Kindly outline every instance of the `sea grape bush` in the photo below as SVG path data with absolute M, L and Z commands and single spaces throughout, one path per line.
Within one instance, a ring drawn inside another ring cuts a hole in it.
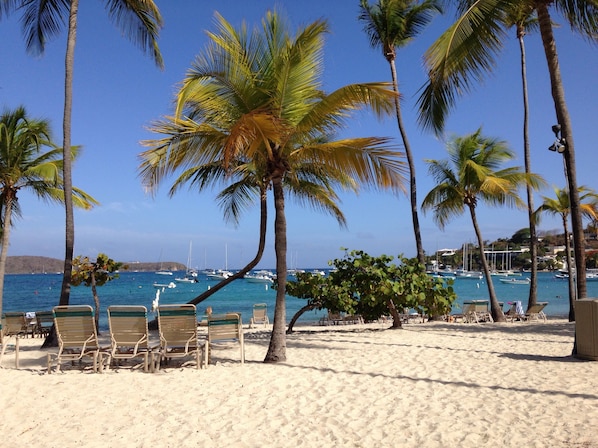
M 376 320 L 382 316 L 391 315 L 393 322 L 392 328 L 401 328 L 401 315 L 404 309 L 411 309 L 428 316 L 438 316 L 450 313 L 456 294 L 453 289 L 451 280 L 436 279 L 426 274 L 425 269 L 416 258 L 409 259 L 399 255 L 397 264 L 392 263 L 394 257 L 386 255 L 374 257 L 362 251 L 345 251 L 345 255 L 328 263 L 333 269 L 327 277 L 305 273 L 297 274 L 297 280 L 287 282 L 287 294 L 295 297 L 307 299 L 308 303 L 291 320 L 287 332 L 291 332 L 292 328 L 298 317 L 306 311 L 314 309 L 326 309 L 336 312 L 341 311 L 350 314 L 360 314 L 365 320 Z

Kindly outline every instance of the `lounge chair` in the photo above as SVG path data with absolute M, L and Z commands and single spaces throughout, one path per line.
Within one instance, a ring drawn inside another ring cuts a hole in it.
M 531 306 L 525 313 L 525 317 L 527 321 L 538 320 L 543 320 L 545 323 L 547 319 L 543 309 L 547 306 L 548 302 L 537 302 L 536 304 Z
M 259 303 L 253 305 L 253 314 L 250 320 L 249 328 L 253 328 L 254 325 L 258 324 L 262 324 L 267 327 L 269 324 L 269 320 L 267 312 L 267 303 Z
M 48 311 L 36 311 L 35 314 L 36 324 L 34 328 L 34 334 L 44 337 L 49 335 L 51 328 L 54 324 L 54 320 L 52 310 Z
M 15 365 L 18 370 L 19 366 L 19 350 L 20 338 L 26 335 L 28 330 L 28 325 L 24 312 L 6 312 L 3 317 L 0 327 L 2 346 L 0 354 L 0 367 L 1 365 L 3 356 L 8 345 L 8 341 L 10 337 L 15 337 L 15 342 L 14 346 L 15 350 Z
M 157 308 L 158 323 L 159 327 L 160 343 L 158 351 L 154 353 L 154 370 L 159 370 L 162 362 L 167 362 L 172 358 L 181 359 L 191 357 L 195 358 L 197 370 L 201 368 L 201 358 L 203 347 L 198 338 L 196 308 L 194 304 L 179 304 L 177 305 L 162 305 Z
M 507 321 L 513 322 L 517 320 L 523 321 L 526 320 L 525 314 L 523 309 L 521 301 L 515 301 L 513 302 L 509 302 L 511 306 L 505 314 Z
M 240 354 L 241 364 L 243 364 L 245 359 L 243 330 L 242 325 L 242 321 L 240 313 L 229 313 L 222 315 L 213 315 L 208 318 L 208 339 L 205 346 L 204 355 L 204 363 L 207 368 L 210 360 L 210 354 L 213 346 L 217 344 L 231 344 L 229 343 L 239 344 L 240 348 Z
M 342 317 L 340 312 L 336 312 L 328 311 L 327 315 L 323 317 L 319 320 L 320 325 L 335 325 L 339 324 L 343 322 L 343 317 Z
M 150 361 L 152 349 L 149 344 L 149 338 L 147 318 L 147 310 L 145 306 L 124 306 L 114 305 L 107 308 L 111 342 L 110 355 L 113 362 L 121 360 L 130 360 L 138 357 L 142 357 L 144 362 L 143 366 L 146 373 L 150 368 Z
M 58 354 L 48 353 L 47 360 L 47 372 L 51 373 L 52 369 L 52 365 L 55 359 L 57 372 L 62 364 L 66 361 L 71 361 L 72 365 L 76 361 L 82 362 L 83 358 L 88 357 L 92 359 L 94 372 L 102 372 L 104 365 L 104 356 L 109 360 L 109 355 L 100 346 L 97 334 L 93 309 L 88 305 L 67 305 L 53 307 L 53 314 L 55 327 L 58 339 Z

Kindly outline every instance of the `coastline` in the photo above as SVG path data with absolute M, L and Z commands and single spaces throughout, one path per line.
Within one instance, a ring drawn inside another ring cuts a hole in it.
M 263 364 L 270 333 L 262 329 L 245 329 L 246 364 L 240 365 L 238 348 L 214 351 L 214 364 L 198 372 L 194 366 L 170 366 L 153 375 L 125 367 L 99 374 L 72 369 L 49 375 L 45 373 L 45 350 L 40 350 L 41 338 L 21 340 L 21 370 L 14 370 L 14 354 L 8 349 L 0 373 L 0 401 L 5 412 L 0 424 L 4 440 L 12 447 L 25 447 L 44 439 L 46 445 L 66 447 L 156 446 L 255 447 L 267 446 L 380 447 L 598 447 L 598 436 L 594 428 L 598 415 L 598 363 L 571 358 L 574 325 L 562 319 L 549 319 L 548 323 L 470 324 L 432 322 L 406 325 L 404 330 L 388 330 L 388 323 L 328 327 L 301 325 L 287 339 L 287 362 L 275 364 Z

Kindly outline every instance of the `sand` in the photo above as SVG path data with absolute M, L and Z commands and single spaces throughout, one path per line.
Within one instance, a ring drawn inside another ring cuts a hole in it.
M 194 365 L 172 365 L 154 374 L 143 372 L 138 365 L 115 368 L 102 374 L 68 367 L 60 373 L 45 374 L 46 352 L 40 349 L 40 339 L 26 339 L 22 341 L 20 370 L 15 370 L 13 352 L 7 351 L 0 374 L 0 432 L 5 446 L 15 447 L 281 447 L 598 447 L 598 363 L 571 358 L 574 325 L 562 320 L 550 320 L 546 323 L 472 324 L 427 323 L 406 325 L 404 330 L 387 330 L 388 324 L 377 324 L 298 328 L 287 340 L 287 363 L 263 364 L 270 335 L 262 329 L 245 330 L 246 364 L 240 365 L 238 348 L 214 351 L 213 362 L 207 369 L 196 370 Z

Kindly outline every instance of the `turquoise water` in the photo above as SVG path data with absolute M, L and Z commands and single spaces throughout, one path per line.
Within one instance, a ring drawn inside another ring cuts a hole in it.
M 5 281 L 3 311 L 33 311 L 50 309 L 58 303 L 62 278 L 60 274 L 33 274 L 29 275 L 6 275 Z M 156 275 L 152 272 L 123 272 L 118 279 L 98 288 L 101 306 L 100 328 L 107 329 L 106 307 L 113 304 L 137 304 L 146 306 L 150 312 L 156 293 L 153 282 L 167 283 L 184 273 L 176 273 L 172 277 Z M 254 303 L 264 302 L 268 304 L 268 312 L 272 321 L 276 291 L 264 284 L 250 283 L 244 280 L 237 280 L 216 293 L 198 305 L 198 314 L 202 314 L 207 306 L 212 306 L 214 313 L 241 312 L 244 322 L 248 322 Z M 539 273 L 538 300 L 548 302 L 545 312 L 549 316 L 566 316 L 568 312 L 568 288 L 566 280 L 555 279 L 552 273 Z M 217 284 L 200 274 L 198 283 L 193 284 L 181 283 L 171 289 L 165 288 L 160 294 L 160 304 L 175 303 L 184 303 L 203 293 L 209 286 Z M 464 300 L 487 299 L 487 287 L 485 281 L 466 279 L 457 279 L 454 285 L 460 305 Z M 495 278 L 493 282 L 499 300 L 504 302 L 506 311 L 508 301 L 521 300 L 525 306 L 528 299 L 529 286 L 504 284 Z M 93 306 L 93 299 L 90 288 L 83 286 L 71 288 L 71 304 L 88 304 Z M 287 297 L 287 321 L 307 302 L 302 299 Z M 303 315 L 299 322 L 316 321 L 323 315 L 323 311 L 312 311 Z M 588 282 L 588 297 L 598 297 L 598 282 Z

